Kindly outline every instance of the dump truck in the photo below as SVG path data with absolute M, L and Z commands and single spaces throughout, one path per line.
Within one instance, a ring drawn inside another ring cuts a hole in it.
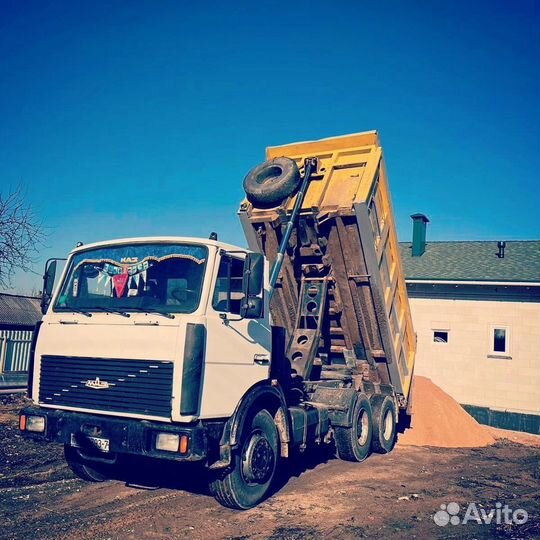
M 78 246 L 70 253 L 57 288 L 53 289 L 57 261 L 47 261 L 44 282 L 43 318 L 34 334 L 28 392 L 33 404 L 20 412 L 20 429 L 25 436 L 63 445 L 67 462 L 75 474 L 89 482 L 110 479 L 129 460 L 186 462 L 205 469 L 211 493 L 225 507 L 249 509 L 268 496 L 282 461 L 318 446 L 331 445 L 340 459 L 362 463 L 372 452 L 390 452 L 395 444 L 397 424 L 408 420 L 415 351 L 415 339 L 401 264 L 382 150 L 376 131 L 353 135 L 267 148 L 266 161 L 250 171 L 244 180 L 246 199 L 240 203 L 239 215 L 249 249 L 222 243 L 213 232 L 209 239 L 178 237 L 132 238 Z

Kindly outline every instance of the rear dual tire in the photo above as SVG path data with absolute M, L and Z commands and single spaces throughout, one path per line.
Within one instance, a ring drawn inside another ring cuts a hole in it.
M 375 395 L 369 400 L 365 394 L 359 394 L 353 411 L 351 427 L 335 427 L 335 440 L 338 457 L 343 460 L 361 462 L 368 457 L 371 451 L 378 453 L 388 453 L 393 449 L 396 439 L 396 410 L 394 400 L 388 395 Z
M 373 434 L 372 447 L 374 452 L 381 453 L 388 453 L 393 449 L 396 439 L 396 410 L 394 401 L 390 396 L 376 395 L 371 400 L 373 424 Z
M 365 394 L 359 394 L 353 409 L 352 422 L 351 427 L 335 427 L 334 432 L 337 454 L 339 458 L 346 461 L 361 462 L 365 460 L 370 454 L 372 441 L 373 431 L 372 412 L 370 402 Z

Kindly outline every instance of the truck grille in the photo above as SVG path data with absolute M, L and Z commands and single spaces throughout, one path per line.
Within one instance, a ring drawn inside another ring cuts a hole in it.
M 173 362 L 163 361 L 52 356 L 51 356 L 42 356 L 41 361 L 39 402 L 44 404 L 92 409 L 96 410 L 144 414 L 142 415 L 169 417 L 171 412 L 171 406 L 173 371 Z

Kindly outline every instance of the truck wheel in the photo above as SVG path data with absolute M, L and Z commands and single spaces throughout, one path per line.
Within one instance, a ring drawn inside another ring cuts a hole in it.
M 286 157 L 279 157 L 265 162 L 252 169 L 246 176 L 243 184 L 248 200 L 254 204 L 266 206 L 276 205 L 295 191 L 300 181 L 300 174 L 296 162 Z
M 110 479 L 110 474 L 112 465 L 91 462 L 83 458 L 79 453 L 77 449 L 68 445 L 64 445 L 64 453 L 67 464 L 75 475 L 83 480 L 91 482 L 102 482 Z
M 210 484 L 210 491 L 219 503 L 227 507 L 237 509 L 247 509 L 255 506 L 265 498 L 268 494 L 275 476 L 279 457 L 278 450 L 278 435 L 273 418 L 267 410 L 263 409 L 247 420 L 240 438 L 239 450 L 233 454 L 231 467 L 227 472 L 213 480 Z
M 366 459 L 370 452 L 372 437 L 372 413 L 370 403 L 368 399 L 364 394 L 360 394 L 357 398 L 353 413 L 352 426 L 348 428 L 342 427 L 335 427 L 335 440 L 338 457 L 342 460 L 360 462 Z
M 380 453 L 387 453 L 391 451 L 395 443 L 396 435 L 395 407 L 394 402 L 391 397 L 378 395 L 372 399 L 371 406 L 372 406 L 373 428 L 373 438 L 372 445 L 373 451 Z

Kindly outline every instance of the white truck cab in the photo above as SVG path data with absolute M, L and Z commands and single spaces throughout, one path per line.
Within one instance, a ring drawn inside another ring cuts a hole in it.
M 70 253 L 60 284 L 43 319 L 35 354 L 36 362 L 32 393 L 39 406 L 88 412 L 170 422 L 192 422 L 199 418 L 230 417 L 243 394 L 253 385 L 268 378 L 271 338 L 269 309 L 262 309 L 260 317 L 251 319 L 240 316 L 244 262 L 247 250 L 216 241 L 177 237 L 156 237 L 115 240 L 78 247 Z M 192 359 L 195 347 L 200 358 Z
M 56 291 L 52 294 L 55 264 L 49 264 L 45 277 L 44 316 L 35 331 L 29 381 L 29 395 L 35 405 L 21 411 L 20 426 L 24 434 L 64 444 L 66 459 L 76 474 L 86 480 L 103 481 L 118 463 L 119 456 L 127 454 L 151 458 L 202 462 L 218 471 L 231 465 L 231 449 L 238 444 L 239 430 L 254 399 L 271 399 L 273 414 L 284 407 L 284 396 L 269 380 L 272 337 L 268 304 L 268 266 L 262 255 L 214 240 L 179 237 L 153 237 L 124 239 L 79 246 L 70 253 Z M 274 427 L 274 448 L 254 437 L 249 451 L 265 454 L 256 474 L 255 493 L 234 507 L 251 507 L 268 488 L 278 461 L 277 431 Z

